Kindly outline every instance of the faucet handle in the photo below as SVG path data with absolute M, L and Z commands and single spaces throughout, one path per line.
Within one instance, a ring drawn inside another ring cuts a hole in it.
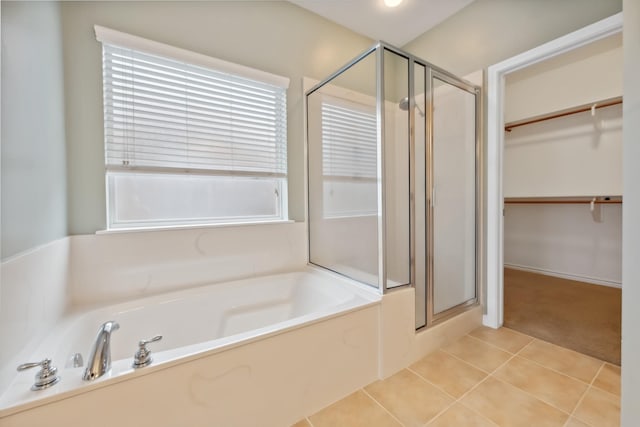
M 147 340 L 140 340 L 139 343 L 140 348 L 142 348 L 146 346 L 146 344 L 147 344 L 161 340 L 163 337 L 161 334 Z
M 132 366 L 135 369 L 144 367 L 148 365 L 152 362 L 151 353 L 146 347 L 147 344 L 158 341 L 162 339 L 162 335 L 158 335 L 146 340 L 140 340 L 138 344 L 139 346 L 138 350 L 134 356 L 134 360 Z
M 17 371 L 24 371 L 24 370 L 40 366 L 42 369 L 35 374 L 35 382 L 32 386 L 31 389 L 35 391 L 44 389 L 52 386 L 61 380 L 57 373 L 57 368 L 51 365 L 51 359 L 46 358 L 39 362 L 24 363 L 17 367 Z

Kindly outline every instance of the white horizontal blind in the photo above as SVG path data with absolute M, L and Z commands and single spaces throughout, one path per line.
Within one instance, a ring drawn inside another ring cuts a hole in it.
M 130 49 L 103 43 L 104 116 L 106 164 L 108 170 L 135 169 L 163 170 L 202 173 L 214 175 L 265 176 L 286 177 L 286 88 Z
M 322 102 L 321 110 L 322 118 L 323 164 L 323 173 L 325 177 L 346 178 L 360 178 L 375 179 L 377 175 L 377 131 L 375 110 L 371 107 L 369 112 L 362 108 L 354 108 L 330 102 Z

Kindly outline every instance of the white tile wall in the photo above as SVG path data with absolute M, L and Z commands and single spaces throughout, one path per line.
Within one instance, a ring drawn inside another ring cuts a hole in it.
M 69 238 L 63 238 L 21 254 L 2 262 L 0 269 L 0 394 L 15 375 L 16 365 L 26 362 L 35 362 L 43 359 L 49 355 L 36 355 L 32 354 L 42 337 L 47 334 L 49 326 L 55 323 L 65 310 L 70 297 L 68 287 L 68 266 Z M 35 372 L 26 372 L 22 375 L 34 376 Z M 30 360 L 34 357 L 40 358 L 37 360 Z
M 145 232 L 137 232 L 76 236 L 71 237 L 71 287 L 74 305 L 97 304 L 120 301 L 184 288 L 258 275 L 294 270 L 304 267 L 307 261 L 305 229 L 304 223 L 285 223 L 244 226 L 219 227 Z

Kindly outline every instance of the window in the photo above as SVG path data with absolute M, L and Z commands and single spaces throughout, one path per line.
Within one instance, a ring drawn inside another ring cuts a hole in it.
M 280 220 L 287 219 L 286 91 L 288 79 L 96 26 L 96 36 L 103 45 L 103 76 L 105 151 L 108 221 L 108 229 L 174 226 L 178 225 Z
M 321 106 L 323 153 L 323 171 L 324 193 L 323 208 L 325 217 L 376 215 L 378 207 L 377 202 L 377 124 L 375 107 L 357 103 L 324 94 Z

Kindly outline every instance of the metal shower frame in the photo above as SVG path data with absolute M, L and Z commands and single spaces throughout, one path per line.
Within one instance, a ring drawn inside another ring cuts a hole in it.
M 376 54 L 376 104 L 377 126 L 377 155 L 378 175 L 381 179 L 378 185 L 378 219 L 377 223 L 378 239 L 378 290 L 383 294 L 407 286 L 416 286 L 415 250 L 417 239 L 426 246 L 426 275 L 425 279 L 426 301 L 426 328 L 447 319 L 479 303 L 482 277 L 483 241 L 483 194 L 482 177 L 483 159 L 481 117 L 482 100 L 480 87 L 418 57 L 380 40 L 310 89 L 305 94 L 305 104 L 310 95 L 372 54 Z M 454 86 L 475 96 L 475 297 L 439 313 L 434 313 L 434 266 L 433 251 L 434 247 L 433 164 L 433 78 Z M 386 261 L 386 192 L 385 188 L 386 172 L 384 152 L 385 142 L 385 102 L 384 98 L 385 80 L 384 69 L 385 63 L 384 52 L 390 52 L 408 60 L 409 132 L 409 201 L 410 283 L 388 288 Z M 425 124 L 425 176 L 427 193 L 425 197 L 425 236 L 416 237 L 415 188 L 416 173 L 415 158 L 415 112 L 416 108 L 415 95 L 415 64 L 425 67 L 425 78 L 424 82 L 426 111 Z M 305 131 L 309 143 L 308 125 Z M 307 172 L 309 169 L 309 161 L 307 157 Z M 307 181 L 307 195 L 309 190 Z

